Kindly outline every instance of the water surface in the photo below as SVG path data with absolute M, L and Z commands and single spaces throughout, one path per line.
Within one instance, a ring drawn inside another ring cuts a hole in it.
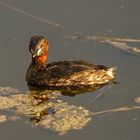
M 61 96 L 61 99 L 76 106 L 81 106 L 92 112 L 96 112 L 123 106 L 128 106 L 139 105 L 134 102 L 135 98 L 139 97 L 140 87 L 140 80 L 139 75 L 140 67 L 139 60 L 140 62 L 140 57 L 113 47 L 109 44 L 103 44 L 80 38 L 78 39 L 71 39 L 77 35 L 77 32 L 88 35 L 96 35 L 101 36 L 105 35 L 109 37 L 134 38 L 140 38 L 139 33 L 140 18 L 139 17 L 140 10 L 139 9 L 140 1 L 136 0 L 135 1 L 123 0 L 114 1 L 110 0 L 105 1 L 101 0 L 81 0 L 73 1 L 75 0 L 67 1 L 63 0 L 59 1 L 54 0 L 30 1 L 25 0 L 23 1 L 14 0 L 14 1 L 6 0 L 2 2 L 10 5 L 27 12 L 27 14 L 23 13 L 17 10 L 0 5 L 0 63 L 1 67 L 0 72 L 0 86 L 3 87 L 8 86 L 24 92 L 28 90 L 24 77 L 27 69 L 31 61 L 31 57 L 27 47 L 31 36 L 39 34 L 44 35 L 48 38 L 50 45 L 49 58 L 48 62 L 63 60 L 82 60 L 94 63 L 117 67 L 117 80 L 119 84 L 108 86 L 91 93 L 83 94 L 79 94 L 73 97 L 65 96 Z M 56 133 L 48 129 L 44 129 L 42 126 L 34 127 L 29 123 L 29 117 L 24 117 L 20 120 L 12 122 L 0 123 L 0 134 L 1 139 L 9 140 L 10 139 L 35 139 L 33 140 L 44 139 L 75 139 L 79 140 L 90 139 L 94 139 L 99 140 L 103 139 L 120 140 L 132 140 L 139 139 L 140 136 L 139 131 L 139 126 L 140 122 L 139 118 L 140 112 L 139 110 L 135 110 L 131 111 L 121 112 L 107 114 L 103 114 L 98 116 L 93 116 L 91 121 L 81 130 L 72 130 L 62 136 L 60 136 Z M 57 24 L 49 24 L 40 19 L 35 18 L 38 17 L 57 23 L 62 26 L 54 26 Z M 140 43 L 134 43 L 133 46 L 140 46 Z M 28 13 L 37 17 L 31 17 Z M 73 31 L 69 30 L 68 28 L 72 29 Z

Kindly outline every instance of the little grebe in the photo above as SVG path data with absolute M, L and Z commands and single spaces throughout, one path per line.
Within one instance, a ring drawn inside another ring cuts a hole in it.
M 30 41 L 29 45 L 29 49 L 32 55 L 32 62 L 30 65 L 26 74 L 26 80 L 29 85 L 43 87 L 70 87 L 74 87 L 78 88 L 81 86 L 90 86 L 97 85 L 106 84 L 115 79 L 115 68 L 109 68 L 105 66 L 92 64 L 82 61 L 64 61 L 54 62 L 46 65 L 46 63 L 48 56 L 48 43 L 47 39 L 42 36 L 33 36 Z

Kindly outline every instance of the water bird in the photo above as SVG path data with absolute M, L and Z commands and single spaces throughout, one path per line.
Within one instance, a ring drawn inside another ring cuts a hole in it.
M 28 85 L 39 87 L 54 88 L 58 89 L 62 88 L 67 89 L 65 88 L 72 89 L 79 89 L 87 87 L 94 87 L 98 85 L 102 85 L 107 84 L 111 81 L 114 81 L 116 72 L 114 67 L 109 67 L 101 65 L 88 63 L 89 62 L 75 60 L 67 61 L 62 61 L 54 62 L 47 64 L 49 44 L 47 39 L 43 36 L 38 35 L 36 36 L 31 37 L 29 44 L 29 50 L 31 53 L 32 57 L 32 61 L 27 71 L 26 76 L 26 80 Z

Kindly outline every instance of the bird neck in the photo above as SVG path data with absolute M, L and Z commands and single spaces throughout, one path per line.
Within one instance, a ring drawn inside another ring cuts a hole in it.
M 49 55 L 45 54 L 41 56 L 39 56 L 32 58 L 32 63 L 37 66 L 39 67 L 37 68 L 45 68 L 46 66 L 46 64 L 48 56 Z

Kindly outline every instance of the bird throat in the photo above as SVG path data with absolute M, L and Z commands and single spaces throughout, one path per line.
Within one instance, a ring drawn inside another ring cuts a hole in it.
M 33 58 L 32 62 L 36 64 L 35 65 L 41 66 L 45 67 L 46 65 L 47 60 L 48 56 L 48 54 L 45 54 L 41 56 L 37 56 Z

